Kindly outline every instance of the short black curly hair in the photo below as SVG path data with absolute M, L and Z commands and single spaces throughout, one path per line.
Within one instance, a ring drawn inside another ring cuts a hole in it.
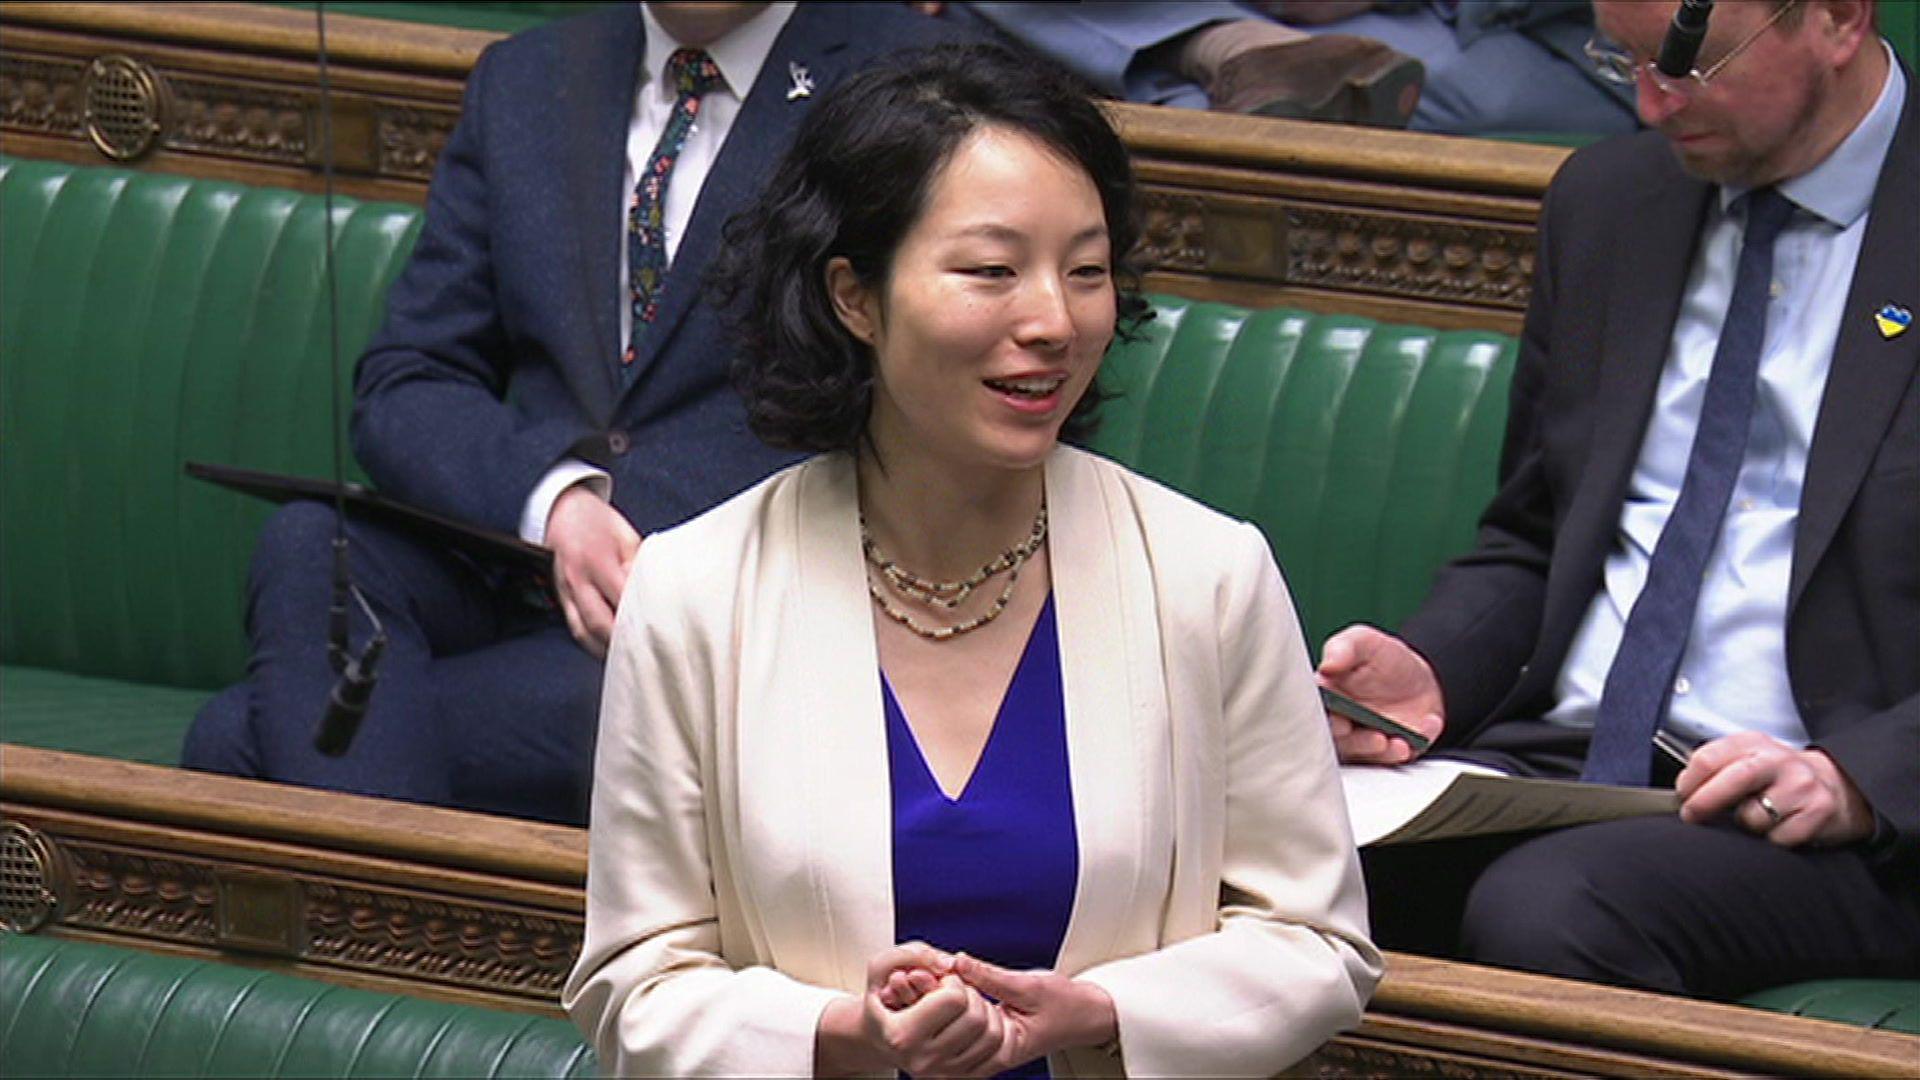
M 834 257 L 845 257 L 862 283 L 876 289 L 886 283 L 894 253 L 923 210 L 933 180 L 968 135 L 984 126 L 1003 126 L 1030 136 L 1081 167 L 1099 192 L 1110 241 L 1118 293 L 1116 339 L 1129 338 L 1147 311 L 1131 256 L 1140 236 L 1133 205 L 1134 179 L 1126 149 L 1088 92 L 1069 76 L 995 45 L 946 45 L 902 53 L 841 83 L 814 105 L 758 201 L 726 223 L 723 248 L 708 283 L 715 301 L 728 310 L 739 342 L 731 373 L 755 434 L 774 447 L 809 452 L 856 449 L 867 431 L 874 377 L 873 351 L 840 323 L 827 290 L 826 265 Z M 1102 395 L 1096 381 L 1062 425 L 1062 439 L 1079 442 L 1091 434 Z

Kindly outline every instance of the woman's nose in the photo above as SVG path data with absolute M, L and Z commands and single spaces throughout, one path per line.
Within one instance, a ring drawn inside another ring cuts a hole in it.
M 1064 283 L 1054 277 L 1029 279 L 1028 287 L 1023 291 L 1015 337 L 1023 344 L 1057 348 L 1068 342 L 1073 334 L 1073 325 L 1065 294 Z

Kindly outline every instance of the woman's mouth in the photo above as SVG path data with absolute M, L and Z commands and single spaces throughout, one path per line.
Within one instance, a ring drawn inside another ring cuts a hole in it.
M 991 389 L 1012 397 L 1035 401 L 1043 400 L 1055 394 L 1066 381 L 1066 374 L 1049 375 L 1003 379 L 987 379 L 982 381 Z

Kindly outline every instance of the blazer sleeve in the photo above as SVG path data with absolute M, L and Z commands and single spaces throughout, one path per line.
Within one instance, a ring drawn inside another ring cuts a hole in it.
M 1829 723 L 1830 729 L 1811 744 L 1827 752 L 1865 798 L 1878 820 L 1869 845 L 1880 860 L 1911 860 L 1920 849 L 1920 782 L 1916 782 L 1916 747 L 1920 745 L 1920 696 L 1909 696 L 1887 709 L 1847 718 L 1847 723 Z
M 547 363 L 531 345 L 514 341 L 504 318 L 503 253 L 496 250 L 495 224 L 516 200 L 512 191 L 502 191 L 501 156 L 488 143 L 540 105 L 517 91 L 507 69 L 525 65 L 525 43 L 513 40 L 488 48 L 469 76 L 460 119 L 442 153 L 429 191 L 423 225 L 409 261 L 388 291 L 384 323 L 357 364 L 351 434 L 356 457 L 383 491 L 455 517 L 515 534 L 528 497 L 541 477 L 590 431 L 581 415 L 557 406 L 545 415 L 518 414 L 506 399 L 515 363 Z M 580 302 L 556 292 L 549 299 L 555 305 Z M 523 198 L 555 198 L 550 192 L 525 190 Z
M 1223 847 L 1217 929 L 1146 954 L 1096 966 L 1080 975 L 1110 993 L 1118 1011 L 1122 1060 L 1129 1075 L 1272 1075 L 1305 1057 L 1334 1033 L 1357 1024 L 1383 969 L 1383 959 L 1368 937 L 1365 892 L 1330 739 L 1291 598 L 1261 534 L 1251 526 L 1237 525 L 1233 571 L 1216 594 L 1214 609 L 1221 669 L 1225 775 Z
M 608 661 L 593 785 L 585 934 L 581 955 L 565 987 L 562 1002 L 596 1048 L 602 1073 L 613 1076 L 811 1075 L 818 1016 L 839 991 L 805 984 L 763 965 L 734 970 L 722 957 L 711 845 L 717 832 L 708 814 L 709 759 L 717 722 L 711 650 L 704 647 L 674 564 L 672 542 L 683 537 L 670 533 L 652 537 L 640 552 L 619 609 Z

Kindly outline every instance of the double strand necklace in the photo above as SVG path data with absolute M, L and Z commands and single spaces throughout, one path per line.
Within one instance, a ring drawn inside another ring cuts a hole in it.
M 884 614 L 920 636 L 936 641 L 944 641 L 982 627 L 999 616 L 1010 602 L 1021 568 L 1044 543 L 1048 529 L 1047 509 L 1043 501 L 1026 539 L 995 556 L 971 575 L 956 581 L 938 581 L 924 578 L 898 565 L 881 551 L 870 532 L 863 513 L 860 517 L 861 544 L 867 562 L 880 580 L 870 571 L 867 577 L 870 595 Z M 927 626 L 893 604 L 881 584 L 881 580 L 908 598 L 950 611 L 965 601 L 979 585 L 1001 572 L 1008 574 L 1005 586 L 993 603 L 982 612 L 955 625 Z

